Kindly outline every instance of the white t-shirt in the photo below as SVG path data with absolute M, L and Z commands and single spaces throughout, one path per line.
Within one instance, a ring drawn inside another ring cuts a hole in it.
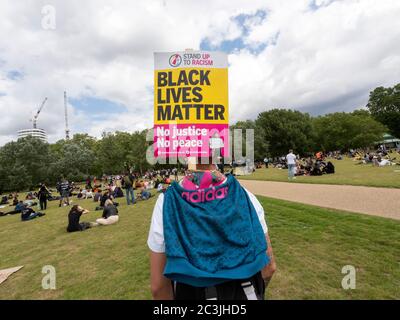
M 293 153 L 289 153 L 286 157 L 287 162 L 288 166 L 290 164 L 296 164 L 296 157 Z
M 379 164 L 379 166 L 381 166 L 382 167 L 390 164 L 390 161 L 386 159 L 382 160 Z
M 147 243 L 151 251 L 158 253 L 165 253 L 165 246 L 163 224 L 163 210 L 164 194 L 160 194 L 156 202 L 153 212 L 151 224 Z M 263 207 L 255 196 L 247 190 L 245 189 L 256 211 L 263 230 L 266 235 L 268 231 L 268 228 L 265 220 L 264 211 Z

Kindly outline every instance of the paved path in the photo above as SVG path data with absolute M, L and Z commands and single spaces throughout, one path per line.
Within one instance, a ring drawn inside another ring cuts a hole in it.
M 400 189 L 379 188 L 358 186 L 327 185 L 317 184 L 310 184 L 246 180 L 239 180 L 242 185 L 254 194 L 296 202 L 314 205 L 322 207 L 330 208 L 373 215 L 400 220 Z

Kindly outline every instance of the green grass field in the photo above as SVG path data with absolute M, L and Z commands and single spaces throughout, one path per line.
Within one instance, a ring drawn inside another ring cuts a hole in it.
M 355 185 L 377 187 L 381 187 L 400 188 L 400 166 L 374 167 L 370 164 L 366 165 L 356 165 L 357 161 L 353 161 L 352 159 L 346 157 L 342 160 L 327 159 L 335 165 L 335 174 L 318 176 L 300 176 L 293 182 L 302 183 L 327 184 L 346 185 Z M 286 182 L 288 181 L 288 171 L 284 169 L 271 168 L 265 169 L 264 165 L 262 169 L 257 169 L 256 172 L 248 176 L 241 176 L 240 179 L 253 180 L 281 181 Z M 400 159 L 400 155 L 396 158 Z
M 95 228 L 82 232 L 67 234 L 66 229 L 68 207 L 58 208 L 57 203 L 51 201 L 45 217 L 22 223 L 19 215 L 0 217 L 0 269 L 23 265 L 23 269 L 13 275 L 0 286 L 0 299 L 150 299 L 149 280 L 149 262 L 146 241 L 155 197 L 147 201 L 128 207 L 121 198 L 120 221 L 117 225 Z M 271 282 L 267 295 L 271 299 L 400 299 L 400 222 L 392 220 L 343 212 L 259 197 L 267 213 L 267 219 L 279 270 Z M 357 269 L 356 290 L 342 290 L 341 285 L 342 277 L 341 270 L 344 265 L 353 265 Z M 43 290 L 41 286 L 43 265 L 53 265 L 56 269 L 57 290 Z M 82 221 L 94 221 L 102 212 L 92 212 L 83 217 Z M 95 205 L 91 200 L 82 200 L 82 205 L 93 211 Z

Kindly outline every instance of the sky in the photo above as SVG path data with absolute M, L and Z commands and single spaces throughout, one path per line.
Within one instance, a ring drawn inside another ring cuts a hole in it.
M 255 119 L 260 112 L 275 108 L 290 108 L 316 115 L 358 109 L 366 105 L 370 91 L 379 86 L 392 86 L 400 82 L 400 0 L 257 0 L 203 1 L 154 0 L 144 1 L 122 0 L 71 0 L 67 1 L 45 0 L 1 0 L 0 8 L 0 146 L 16 138 L 17 130 L 32 127 L 31 120 L 44 98 L 48 99 L 38 119 L 38 127 L 46 129 L 51 143 L 64 138 L 64 110 L 63 91 L 67 91 L 70 130 L 72 134 L 86 132 L 98 138 L 102 132 L 125 131 L 131 132 L 153 127 L 153 53 L 161 51 L 180 51 L 189 48 L 196 50 L 216 50 L 228 53 L 229 69 L 229 103 L 230 123 L 247 119 Z

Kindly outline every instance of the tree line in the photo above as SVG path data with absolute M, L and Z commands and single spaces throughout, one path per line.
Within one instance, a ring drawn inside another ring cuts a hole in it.
M 0 191 L 25 190 L 36 186 L 40 183 L 45 183 L 53 186 L 62 176 L 71 181 L 84 181 L 88 175 L 100 177 L 104 174 L 120 174 L 130 169 L 137 171 L 143 171 L 150 167 L 146 160 L 146 151 L 148 143 L 146 141 L 146 131 L 130 133 L 125 132 L 103 133 L 100 140 L 85 134 L 75 134 L 71 140 L 60 140 L 53 144 L 46 143 L 34 137 L 26 137 L 8 143 L 0 148 Z
M 238 121 L 231 129 L 254 129 L 255 159 L 262 160 L 265 156 L 274 157 L 284 155 L 290 148 L 303 156 L 319 151 L 345 151 L 358 148 L 367 148 L 381 141 L 384 133 L 388 132 L 400 138 L 400 83 L 392 88 L 380 87 L 371 92 L 369 101 L 365 110 L 357 110 L 350 113 L 340 112 L 313 117 L 307 113 L 286 109 L 273 109 L 260 113 L 255 120 Z M 51 144 L 45 143 L 38 139 L 29 137 L 10 142 L 0 148 L 0 191 L 25 190 L 43 183 L 52 185 L 63 176 L 72 181 L 82 181 L 88 176 L 101 176 L 105 174 L 119 174 L 130 169 L 141 172 L 153 167 L 146 161 L 146 151 L 151 142 L 146 141 L 147 130 L 130 133 L 126 132 L 104 133 L 101 138 L 97 139 L 86 134 L 75 134 L 71 140 L 61 140 Z
M 368 111 L 362 110 L 358 110 L 351 113 L 339 112 L 316 117 L 311 117 L 309 114 L 298 111 L 282 109 L 275 109 L 260 113 L 256 120 L 241 121 L 232 126 L 234 128 L 247 129 L 254 129 L 254 149 L 255 159 L 262 160 L 265 156 L 274 157 L 282 156 L 287 153 L 289 149 L 293 149 L 297 153 L 303 156 L 309 155 L 319 151 L 345 151 L 351 149 L 364 148 L 372 146 L 382 140 L 383 135 L 388 129 L 382 124 L 374 119 Z
M 247 129 L 254 129 L 254 148 L 255 158 L 260 160 L 267 156 L 273 157 L 285 155 L 290 148 L 302 155 L 311 154 L 318 151 L 346 151 L 350 149 L 365 148 L 375 145 L 381 141 L 384 133 L 390 133 L 396 137 L 400 137 L 400 84 L 387 88 L 379 87 L 372 91 L 365 109 L 357 110 L 349 113 L 339 112 L 313 117 L 308 114 L 293 110 L 283 109 L 274 109 L 260 113 L 256 120 L 240 121 L 230 128 Z

